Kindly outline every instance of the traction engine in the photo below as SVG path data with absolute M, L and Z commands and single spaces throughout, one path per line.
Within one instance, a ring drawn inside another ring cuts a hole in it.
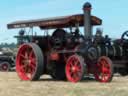
M 69 16 L 65 16 L 56 18 L 43 19 L 35 20 L 19 21 L 13 22 L 7 25 L 9 29 L 14 28 L 22 28 L 22 30 L 27 27 L 33 29 L 33 27 L 37 27 L 37 25 L 40 29 L 44 30 L 45 35 L 43 36 L 33 35 L 33 31 L 32 30 L 32 35 L 26 35 L 22 34 L 16 38 L 20 38 L 20 44 L 16 59 L 16 70 L 19 77 L 23 80 L 29 80 L 31 81 L 38 80 L 42 75 L 47 74 L 51 75 L 52 78 L 59 80 L 66 80 L 66 79 L 72 82 L 77 82 L 81 80 L 90 74 L 94 76 L 96 80 L 97 80 L 101 82 L 109 82 L 112 80 L 113 74 L 117 72 L 122 74 L 123 75 L 127 75 L 128 73 L 127 59 L 128 53 L 128 40 L 124 36 L 128 36 L 128 32 L 126 32 L 122 35 L 121 39 L 113 40 L 110 39 L 107 35 L 104 37 L 102 36 L 102 32 L 101 30 L 97 30 L 96 34 L 94 37 L 92 31 L 92 27 L 97 25 L 101 25 L 102 21 L 102 20 L 95 16 L 91 16 L 91 4 L 87 2 L 87 3 L 84 4 L 83 8 L 84 14 L 78 14 Z M 54 32 L 49 35 L 48 29 L 55 29 Z M 83 27 L 84 31 L 84 35 L 83 36 L 81 32 L 80 27 Z M 67 31 L 69 27 L 70 31 Z M 74 31 L 72 30 L 75 29 Z

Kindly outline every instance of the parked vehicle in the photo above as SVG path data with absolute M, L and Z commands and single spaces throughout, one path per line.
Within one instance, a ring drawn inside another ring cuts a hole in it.
M 26 35 L 22 34 L 21 36 L 25 38 L 26 37 L 27 37 L 27 41 L 22 40 L 22 37 L 20 41 L 21 41 L 19 49 L 16 58 L 16 70 L 19 76 L 22 80 L 31 80 L 29 81 L 38 80 L 43 74 L 47 74 L 51 75 L 54 79 L 64 80 L 66 79 L 72 82 L 77 82 L 83 79 L 83 77 L 87 75 L 88 74 L 93 74 L 96 80 L 100 81 L 101 82 L 110 82 L 112 79 L 114 72 L 118 72 L 124 75 L 128 73 L 128 61 L 127 56 L 128 58 L 128 40 L 123 37 L 128 36 L 128 31 L 123 34 L 121 39 L 118 39 L 113 41 L 106 35 L 107 36 L 102 36 L 102 31 L 98 29 L 95 36 L 93 36 L 93 34 L 92 30 L 93 26 L 100 25 L 102 24 L 102 20 L 99 18 L 95 16 L 91 16 L 91 11 L 92 7 L 90 3 L 89 4 L 88 2 L 84 4 L 83 9 L 84 13 L 83 14 L 79 14 L 68 16 L 59 17 L 43 19 L 35 20 L 18 21 L 11 23 L 7 25 L 9 29 L 16 28 L 20 28 L 23 30 L 29 27 L 31 30 L 34 27 L 38 27 L 42 30 L 44 30 L 44 36 L 33 35 L 33 30 L 31 35 Z M 84 28 L 83 36 L 81 33 L 80 27 Z M 49 29 L 54 29 L 53 33 L 50 33 Z M 122 69 L 123 71 L 119 70 Z M 69 29 L 70 31 L 67 30 Z M 76 30 L 71 30 L 74 29 Z
M 14 57 L 13 53 L 9 52 L 0 52 L 0 71 L 7 72 L 13 70 L 11 69 L 15 67 L 14 59 Z

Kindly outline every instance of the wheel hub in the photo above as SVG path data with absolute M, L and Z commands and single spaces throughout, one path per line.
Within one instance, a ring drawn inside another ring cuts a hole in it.
M 23 60 L 23 62 L 26 66 L 27 65 L 31 64 L 31 60 L 27 59 L 28 60 Z
M 71 68 L 72 72 L 79 72 L 81 70 L 77 67 L 79 66 L 74 66 Z
M 103 56 L 99 58 L 97 66 L 96 71 L 94 75 L 96 79 L 97 80 L 101 82 L 110 82 L 112 79 L 113 74 L 112 69 L 112 64 L 111 60 L 107 57 L 105 56 Z
M 84 60 L 82 59 L 83 58 L 77 55 L 72 55 L 74 56 L 70 56 L 67 62 L 66 67 L 66 75 L 68 80 L 72 82 L 76 82 L 75 83 L 81 80 L 83 76 L 84 72 Z
M 78 71 L 77 70 L 77 69 L 74 65 L 72 68 L 73 73 L 74 72 Z

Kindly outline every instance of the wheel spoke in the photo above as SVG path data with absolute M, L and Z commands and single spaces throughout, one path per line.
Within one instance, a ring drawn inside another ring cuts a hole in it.
M 74 64 L 75 66 L 79 66 L 79 61 L 77 59 Z
M 27 67 L 21 66 L 20 70 L 22 71 L 20 72 L 26 73 L 27 71 Z
M 73 68 L 74 64 L 74 60 L 71 60 L 70 64 Z
M 81 71 L 81 66 L 79 66 L 81 65 L 77 66 L 77 70 L 80 71 Z
M 27 67 L 26 66 L 25 64 L 21 64 L 20 66 L 20 70 L 23 71 L 25 71 L 23 70 Z
M 34 55 L 33 51 L 31 50 L 29 53 L 29 59 L 31 59 Z
M 31 68 L 35 69 L 36 65 L 34 64 L 29 65 L 31 66 Z
M 33 74 L 34 70 L 32 67 L 29 67 L 29 73 L 32 74 Z
M 105 79 L 105 76 L 102 72 L 101 78 L 104 82 Z
M 108 74 L 102 74 L 102 80 L 104 81 L 108 81 L 106 80 L 110 77 L 109 76 Z
M 34 64 L 36 63 L 36 59 L 35 58 L 31 58 L 31 63 Z
M 27 58 L 22 54 L 19 55 L 24 59 Z
M 81 81 L 81 79 L 83 75 L 82 76 L 83 72 L 83 68 L 84 70 L 83 65 L 84 63 L 80 61 L 83 61 L 82 58 L 78 57 L 80 56 L 77 57 L 77 55 L 74 55 L 70 57 L 69 58 L 66 65 L 66 71 L 67 79 L 72 82 L 78 82 L 80 79 Z
M 98 70 L 96 72 L 95 77 L 98 81 L 103 82 L 109 82 L 111 79 L 112 74 L 111 69 L 111 62 L 109 58 L 104 56 L 103 56 L 99 58 L 98 63 L 98 67 L 97 65 Z
M 77 71 L 78 74 L 82 74 L 82 71 L 80 70 Z
M 103 73 L 108 74 L 110 74 L 110 72 L 109 68 L 104 67 L 103 69 Z
M 79 78 L 78 74 L 76 73 L 74 73 L 72 77 L 73 77 L 74 80 L 78 80 Z

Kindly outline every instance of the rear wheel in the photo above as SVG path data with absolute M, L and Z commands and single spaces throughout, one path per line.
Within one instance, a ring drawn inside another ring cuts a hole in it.
M 83 78 L 85 66 L 84 59 L 80 56 L 76 55 L 72 55 L 72 57 L 71 55 L 67 61 L 66 66 L 66 75 L 68 80 L 75 83 L 79 81 Z
M 108 57 L 104 56 L 103 56 L 99 58 L 97 63 L 96 66 L 96 72 L 94 73 L 95 79 L 101 82 L 110 82 L 112 80 L 113 74 L 113 67 L 112 62 Z
M 0 64 L 1 68 L 0 66 L 0 71 L 7 72 L 10 70 L 10 64 L 7 62 L 3 62 Z
M 23 80 L 27 80 L 25 81 L 29 80 L 31 81 L 38 80 L 42 74 L 44 69 L 44 58 L 41 50 L 39 46 L 33 43 L 29 43 L 21 45 L 17 54 L 16 61 L 16 70 L 18 74 L 22 81 Z

